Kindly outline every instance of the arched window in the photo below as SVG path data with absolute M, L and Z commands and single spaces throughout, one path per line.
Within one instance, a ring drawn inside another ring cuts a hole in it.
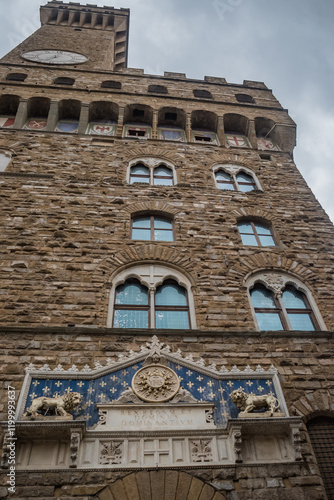
M 167 87 L 160 85 L 149 85 L 148 88 L 148 92 L 160 94 L 168 94 L 168 90 Z
M 304 293 L 298 290 L 292 285 L 288 285 L 283 292 L 282 296 L 283 310 L 285 310 L 290 324 L 293 330 L 305 330 L 303 331 L 315 330 L 315 319 L 312 310 Z
M 235 165 L 224 165 L 224 169 L 220 169 L 219 167 L 215 169 L 215 179 L 218 189 L 245 192 L 251 191 L 255 189 L 259 189 L 260 187 L 253 176 L 253 174 L 247 173 Z
M 75 79 L 68 77 L 58 77 L 54 79 L 54 84 L 61 85 L 74 85 L 75 81 Z
M 189 329 L 189 310 L 186 290 L 181 286 L 172 280 L 168 280 L 156 289 L 155 300 L 155 326 L 159 329 L 173 329 L 178 328 L 185 329 Z
M 257 188 L 256 187 L 254 180 L 252 176 L 243 172 L 239 172 L 236 176 L 236 182 L 238 187 L 240 191 L 244 192 L 248 192 L 253 190 Z
M 223 170 L 218 170 L 220 171 L 216 171 L 215 175 L 217 186 L 219 189 L 226 190 L 235 190 L 236 188 L 234 181 L 231 175 Z
M 113 326 L 117 328 L 149 328 L 149 296 L 147 287 L 141 285 L 139 281 L 135 279 L 130 279 L 116 288 Z
M 130 268 L 126 268 L 113 279 L 113 284 L 110 295 L 110 303 L 107 327 L 122 328 L 194 329 L 196 324 L 191 282 L 184 274 L 173 268 L 157 263 L 139 264 Z
M 149 168 L 141 164 L 138 164 L 132 167 L 131 166 L 130 175 L 130 184 L 132 184 L 138 182 L 146 183 L 150 184 L 150 172 Z
M 194 89 L 193 92 L 194 97 L 200 98 L 211 99 L 213 98 L 211 92 L 207 91 L 208 90 L 198 89 Z
M 161 166 L 156 167 L 153 172 L 153 181 L 154 185 L 173 185 L 173 173 L 171 169 L 163 165 L 159 165 Z
M 103 81 L 101 84 L 101 88 L 108 88 L 117 89 L 121 89 L 121 82 L 117 81 L 107 80 L 109 81 Z
M 6 76 L 6 80 L 9 81 L 17 81 L 24 82 L 28 75 L 23 73 L 10 73 Z
M 282 316 L 281 311 L 280 305 L 274 295 L 272 291 L 268 290 L 265 286 L 261 285 L 256 285 L 251 291 L 251 296 L 252 302 L 260 330 L 283 330 Z
M 174 166 L 167 161 L 162 163 L 160 159 L 150 158 L 148 159 L 143 159 L 135 162 L 131 162 L 128 172 L 128 181 L 130 184 L 139 183 L 144 183 L 157 186 L 173 186 L 176 182 L 176 175 Z
M 156 215 L 144 215 L 140 216 L 137 216 L 132 219 L 132 239 L 135 240 L 158 241 L 173 241 L 173 223 L 170 219 Z
M 243 221 L 238 223 L 238 227 L 241 238 L 244 245 L 257 246 L 275 246 L 275 241 L 270 227 L 260 223 L 252 221 Z
M 19 100 L 20 100 L 19 96 L 3 94 L 0 98 L 0 127 L 12 128 L 15 122 L 15 119 L 19 104 Z
M 251 289 L 250 294 L 258 325 L 260 330 L 286 330 L 313 331 L 319 329 L 314 313 L 305 294 L 292 285 L 287 285 L 281 293 L 276 294 L 261 283 L 258 283 Z
M 334 421 L 333 417 L 319 416 L 310 420 L 307 424 L 307 428 L 310 438 L 312 446 L 324 484 L 325 490 L 327 494 L 328 500 L 334 500 Z
M 150 106 L 138 104 L 133 104 L 125 106 L 124 115 L 123 137 L 138 138 L 150 139 L 152 135 L 153 110 Z
M 236 94 L 235 96 L 237 101 L 241 103 L 254 103 L 254 100 L 252 96 L 247 94 Z
M 248 137 L 249 125 L 249 119 L 245 116 L 233 113 L 228 113 L 224 115 L 225 144 L 227 148 L 231 147 L 246 148 L 251 147 Z

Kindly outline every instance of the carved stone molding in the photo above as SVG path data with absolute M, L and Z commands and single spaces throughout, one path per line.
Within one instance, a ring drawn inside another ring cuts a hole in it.
M 71 429 L 70 444 L 70 463 L 69 467 L 72 468 L 77 468 L 78 464 L 78 455 L 82 434 L 81 429 Z
M 123 441 L 111 441 L 109 442 L 105 442 L 101 443 L 101 447 L 99 455 L 99 464 L 104 465 L 113 465 L 122 463 L 122 451 Z
M 200 439 L 196 440 L 190 440 L 192 446 L 191 451 L 191 458 L 192 462 L 212 462 L 213 460 L 212 449 L 211 444 L 213 439 Z

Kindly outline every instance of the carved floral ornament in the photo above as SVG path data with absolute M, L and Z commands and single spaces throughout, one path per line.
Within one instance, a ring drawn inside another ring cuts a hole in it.
M 254 284 L 259 283 L 263 284 L 265 286 L 274 293 L 276 297 L 280 297 L 282 295 L 283 291 L 287 284 L 290 284 L 297 287 L 299 290 L 301 287 L 298 280 L 294 279 L 291 277 L 286 275 L 273 272 L 269 272 L 254 276 L 248 281 L 248 285 L 250 289 Z
M 165 366 L 159 365 L 151 365 L 143 368 L 136 372 L 132 380 L 132 388 L 135 394 L 141 399 L 148 402 L 164 402 L 170 400 L 178 393 L 180 386 L 179 378 L 173 370 Z

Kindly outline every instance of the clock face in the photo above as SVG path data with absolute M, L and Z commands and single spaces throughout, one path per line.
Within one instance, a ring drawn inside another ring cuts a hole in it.
M 34 51 L 25 52 L 22 56 L 25 59 L 35 62 L 51 64 L 60 64 L 58 65 L 67 64 L 78 64 L 86 62 L 88 59 L 87 57 L 81 54 L 73 52 L 68 51 L 54 50 L 36 50 Z

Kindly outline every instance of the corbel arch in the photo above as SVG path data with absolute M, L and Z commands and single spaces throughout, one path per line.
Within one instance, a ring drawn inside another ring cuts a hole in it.
M 102 500 L 114 500 L 114 498 L 121 498 L 125 500 L 130 500 L 134 499 L 143 500 L 147 500 L 148 495 L 150 499 L 153 490 L 158 496 L 153 498 L 182 498 L 185 500 L 192 500 L 196 497 L 208 500 L 226 500 L 225 494 L 217 491 L 214 487 L 194 475 L 182 471 L 168 470 L 163 470 L 139 471 L 128 474 L 107 486 L 97 494 L 96 498 Z

